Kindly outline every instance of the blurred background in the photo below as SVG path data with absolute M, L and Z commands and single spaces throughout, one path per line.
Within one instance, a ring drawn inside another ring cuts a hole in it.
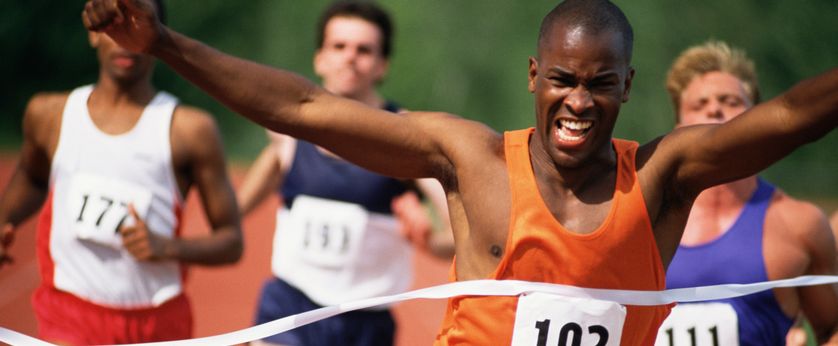
M 397 28 L 389 78 L 383 83 L 382 92 L 408 109 L 445 111 L 484 122 L 498 131 L 535 126 L 532 97 L 526 90 L 528 57 L 534 54 L 538 27 L 542 16 L 556 4 L 555 0 L 500 1 L 496 0 L 379 0 L 393 14 Z M 672 129 L 674 114 L 664 87 L 665 73 L 674 57 L 685 48 L 715 38 L 745 49 L 756 62 L 764 99 L 772 98 L 798 81 L 838 65 L 838 0 L 779 1 L 765 0 L 667 0 L 617 0 L 636 30 L 633 66 L 637 69 L 630 101 L 623 106 L 615 136 L 646 142 Z M 0 1 L 0 75 L 7 79 L 0 86 L 0 189 L 7 183 L 21 140 L 21 118 L 28 99 L 37 91 L 60 91 L 95 82 L 98 66 L 80 19 L 83 0 Z M 166 0 L 171 27 L 228 53 L 270 65 L 285 68 L 311 78 L 317 16 L 330 0 L 286 1 Z M 275 200 L 260 207 L 255 216 L 243 220 L 248 249 L 239 265 L 222 268 L 195 268 L 188 289 L 195 303 L 197 336 L 206 336 L 248 327 L 259 286 L 268 275 Z M 838 135 L 834 131 L 824 139 L 800 149 L 766 171 L 763 176 L 796 197 L 813 200 L 829 212 L 838 209 Z M 211 111 L 220 125 L 234 180 L 238 184 L 245 169 L 266 142 L 263 129 L 237 116 L 160 64 L 155 75 L 155 85 L 180 97 L 182 101 Z M 30 219 L 12 251 L 18 264 L 0 272 L 0 325 L 33 335 L 35 326 L 27 297 L 38 281 L 34 256 L 34 221 Z M 399 334 L 399 345 L 429 345 L 438 327 L 445 301 L 420 301 L 401 304 L 396 310 L 397 319 L 411 321 Z M 416 288 L 445 282 L 448 263 L 418 255 Z M 187 207 L 187 229 L 197 234 L 208 231 L 200 209 Z
M 445 111 L 485 122 L 499 131 L 534 126 L 532 98 L 526 89 L 527 57 L 533 54 L 540 18 L 557 2 L 553 0 L 504 1 L 384 0 L 379 2 L 393 13 L 396 24 L 395 48 L 390 75 L 382 89 L 385 95 L 411 109 Z M 623 107 L 615 136 L 646 142 L 672 128 L 673 112 L 663 86 L 665 72 L 673 58 L 683 49 L 713 37 L 746 49 L 757 64 L 764 99 L 773 97 L 802 79 L 838 65 L 838 0 L 780 1 L 748 0 L 731 1 L 717 0 L 700 1 L 617 0 L 637 31 L 633 63 L 637 71 L 630 102 Z M 33 0 L 25 3 L 5 1 L 0 4 L 0 42 L 3 48 L 0 72 L 7 80 L 0 85 L 0 151 L 15 152 L 21 141 L 20 120 L 28 98 L 37 91 L 70 89 L 81 84 L 95 82 L 96 62 L 79 17 L 84 2 Z M 317 15 L 329 0 L 292 1 L 256 0 L 241 2 L 217 0 L 189 1 L 167 0 L 170 26 L 228 53 L 314 77 L 311 65 Z M 833 133 L 825 139 L 801 149 L 766 172 L 765 176 L 795 196 L 822 200 L 838 197 L 838 134 Z M 160 64 L 156 73 L 156 85 L 177 95 L 185 102 L 210 110 L 220 123 L 228 155 L 234 163 L 246 163 L 257 155 L 266 138 L 259 127 L 239 118 Z

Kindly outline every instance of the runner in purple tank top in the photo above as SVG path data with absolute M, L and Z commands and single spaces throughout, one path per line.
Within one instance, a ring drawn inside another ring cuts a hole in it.
M 706 189 L 695 200 L 679 247 L 667 271 L 667 288 L 673 288 L 732 283 L 748 283 L 797 277 L 803 275 L 835 275 L 835 241 L 824 213 L 810 203 L 794 199 L 755 176 L 749 176 L 733 182 Z M 727 122 L 760 101 L 753 63 L 740 51 L 720 42 L 711 42 L 686 50 L 674 63 L 667 79 L 667 87 L 675 107 L 679 127 L 701 124 Z M 728 330 L 737 338 L 739 345 L 782 345 L 786 343 L 786 334 L 796 318 L 803 315 L 810 321 L 819 342 L 838 342 L 838 296 L 834 287 L 824 285 L 807 287 L 777 289 L 721 302 L 733 308 L 710 304 L 689 305 L 687 315 L 710 316 L 717 324 L 726 313 L 739 327 Z M 679 323 L 677 308 L 659 332 L 658 345 L 678 344 L 679 336 L 724 340 L 724 326 L 693 321 Z M 698 326 L 691 332 L 686 329 Z

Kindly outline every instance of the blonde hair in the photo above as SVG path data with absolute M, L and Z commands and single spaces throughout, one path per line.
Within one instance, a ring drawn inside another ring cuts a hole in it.
M 739 79 L 752 104 L 759 103 L 760 97 L 754 62 L 740 49 L 732 48 L 724 42 L 712 40 L 703 44 L 691 47 L 683 52 L 675 61 L 667 74 L 666 83 L 666 88 L 669 93 L 674 106 L 677 120 L 680 107 L 680 97 L 682 93 L 693 79 L 707 73 L 716 71 L 728 73 Z

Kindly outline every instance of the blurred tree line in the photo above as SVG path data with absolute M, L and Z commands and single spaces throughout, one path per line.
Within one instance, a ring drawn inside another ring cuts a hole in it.
M 396 23 L 395 49 L 389 79 L 381 86 L 384 94 L 410 109 L 446 111 L 485 122 L 499 131 L 534 126 L 532 99 L 526 89 L 527 58 L 534 54 L 537 31 L 541 18 L 557 2 L 552 0 L 502 1 L 448 0 L 379 0 L 392 13 Z M 673 58 L 683 49 L 714 37 L 745 49 L 756 62 L 764 98 L 770 99 L 800 80 L 838 65 L 838 0 L 781 1 L 747 0 L 732 1 L 638 0 L 616 0 L 633 24 L 636 36 L 633 64 L 637 71 L 630 101 L 623 107 L 615 136 L 646 142 L 672 128 L 674 113 L 663 86 L 666 71 Z M 26 2 L 8 1 L 0 2 L 0 42 L 2 46 L 2 73 L 8 80 L 0 85 L 0 148 L 14 152 L 21 142 L 20 120 L 28 98 L 38 91 L 57 91 L 96 81 L 97 64 L 80 19 L 83 0 L 59 1 L 35 0 Z M 311 65 L 317 16 L 330 0 L 294 1 L 268 0 L 233 1 L 215 0 L 167 0 L 170 26 L 226 52 L 270 65 L 289 69 L 314 79 Z M 793 194 L 821 198 L 838 197 L 838 134 L 832 133 L 815 144 L 804 147 L 763 174 Z M 210 110 L 220 123 L 228 155 L 235 161 L 253 159 L 266 140 L 261 128 L 235 115 L 159 63 L 155 76 L 156 85 L 179 96 L 185 102 Z

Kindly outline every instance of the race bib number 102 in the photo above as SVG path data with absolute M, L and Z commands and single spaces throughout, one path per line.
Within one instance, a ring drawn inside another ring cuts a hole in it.
M 590 299 L 566 297 L 540 293 L 534 293 L 519 297 L 513 334 L 512 346 L 596 346 L 619 345 L 626 316 L 626 311 L 625 307 L 613 302 Z
M 75 174 L 70 183 L 68 199 L 70 214 L 72 221 L 71 226 L 77 238 L 121 249 L 122 240 L 118 233 L 119 228 L 124 224 L 129 225 L 135 221 L 129 216 L 128 205 L 132 203 L 140 218 L 146 218 L 151 202 L 152 194 L 149 190 L 134 184 L 118 180 L 86 174 Z

